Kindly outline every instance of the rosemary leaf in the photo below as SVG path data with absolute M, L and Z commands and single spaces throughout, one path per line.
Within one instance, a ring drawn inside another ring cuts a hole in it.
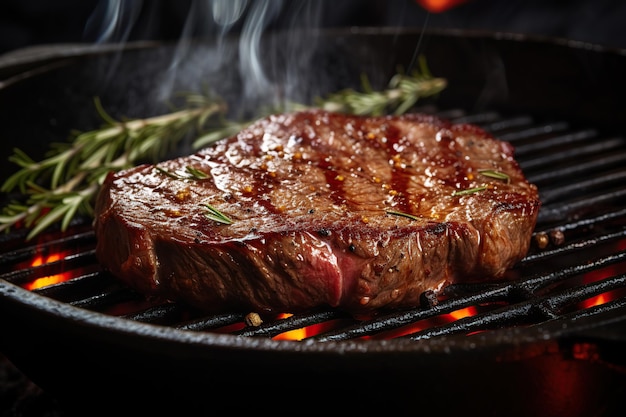
M 157 166 L 153 167 L 159 172 L 171 178 L 176 179 L 184 179 L 184 178 L 175 173 L 168 170 L 164 168 Z
M 510 181 L 510 176 L 505 173 L 498 171 L 490 169 L 481 169 L 477 171 L 482 175 L 492 178 L 504 181 L 508 184 Z
M 191 166 L 186 166 L 186 171 L 190 173 L 194 178 L 200 180 L 208 178 L 208 174 Z
M 67 212 L 73 208 L 71 206 L 67 205 L 60 204 L 55 206 L 48 212 L 39 218 L 35 225 L 31 230 L 29 234 L 29 238 L 38 234 L 42 231 L 58 221 L 60 221 Z
M 15 204 L 10 204 L 6 206 L 4 211 L 6 214 L 0 216 L 0 231 L 7 230 L 13 225 L 23 221 L 26 216 L 28 208 L 27 206 L 22 206 Z
M 386 214 L 393 215 L 403 217 L 413 220 L 419 220 L 419 217 L 407 213 L 396 211 L 389 210 L 385 212 L 388 213 Z
M 161 173 L 165 175 L 174 179 L 181 180 L 187 180 L 191 179 L 200 180 L 208 178 L 208 174 L 205 173 L 191 166 L 186 166 L 184 175 L 180 174 L 177 172 L 173 172 L 161 167 L 157 166 L 153 167 Z
M 453 191 L 452 196 L 457 196 L 468 195 L 482 191 L 486 190 L 489 187 L 485 185 L 484 186 L 480 186 L 466 189 L 462 190 Z
M 202 204 L 208 209 L 208 212 L 204 214 L 210 219 L 215 221 L 221 223 L 228 225 L 232 224 L 233 222 L 230 218 L 218 210 L 214 207 L 210 205 L 205 203 L 206 204 Z

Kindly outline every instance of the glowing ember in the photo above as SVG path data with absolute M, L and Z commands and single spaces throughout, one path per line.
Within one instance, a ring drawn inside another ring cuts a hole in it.
M 51 275 L 38 278 L 23 287 L 28 290 L 33 290 L 51 285 L 69 280 L 71 278 L 71 274 L 67 272 Z M 62 253 L 52 253 L 46 256 L 37 255 L 30 264 L 31 267 L 37 267 L 53 263 L 61 260 L 65 258 L 66 254 Z
M 460 309 L 447 314 L 443 314 L 437 317 L 416 322 L 406 326 L 377 334 L 369 336 L 362 336 L 363 339 L 387 339 L 400 337 L 427 329 L 431 327 L 448 323 L 463 318 L 478 314 L 477 307 L 471 306 L 466 308 Z M 284 340 L 299 341 L 325 332 L 333 328 L 332 322 L 324 322 L 282 333 L 272 338 L 275 340 Z M 281 319 L 289 318 L 292 314 L 281 314 L 276 318 Z M 367 321 L 368 317 L 362 317 L 362 319 Z
M 607 268 L 607 269 L 591 272 L 593 273 L 586 274 L 583 281 L 585 284 L 602 280 L 610 277 L 616 275 L 617 271 L 612 268 Z M 609 292 L 589 298 L 582 303 L 582 308 L 588 308 L 606 303 L 616 298 Z
M 611 300 L 609 298 L 608 296 L 604 294 L 600 294 L 600 295 L 594 297 L 588 300 L 584 303 L 584 308 L 587 308 L 603 304 Z
M 478 314 L 477 307 L 471 306 L 466 308 L 460 309 L 446 314 L 442 314 L 436 317 L 418 321 L 394 330 L 383 332 L 375 335 L 370 338 L 374 339 L 387 339 L 396 338 L 419 332 L 433 327 L 447 324 L 460 319 Z
M 468 0 L 417 0 L 415 1 L 428 11 L 432 13 L 438 13 L 443 12 L 453 7 L 461 4 L 466 2 Z
M 306 328 L 301 328 L 282 333 L 278 335 L 273 338 L 275 340 L 293 340 L 297 341 L 307 337 L 307 333 Z M 284 313 L 279 316 L 278 319 L 283 319 L 287 318 L 291 316 L 291 314 Z
M 595 361 L 600 359 L 600 355 L 598 351 L 598 345 L 591 343 L 580 342 L 573 345 L 572 350 L 572 354 L 575 359 L 584 360 Z
M 315 324 L 301 328 L 285 332 L 273 337 L 274 340 L 285 340 L 298 341 L 323 333 L 332 329 L 336 326 L 336 320 L 332 320 L 324 322 Z M 277 319 L 284 319 L 292 316 L 292 314 L 284 313 L 278 316 Z
M 477 314 L 476 308 L 473 306 L 469 307 L 454 311 L 450 313 L 449 314 L 453 320 L 457 320 L 466 317 L 472 316 Z
M 586 284 L 603 280 L 626 273 L 626 267 L 621 264 L 620 264 L 594 271 L 584 275 L 583 283 Z M 583 309 L 592 307 L 606 303 L 623 296 L 620 291 L 614 290 L 616 291 L 610 291 L 590 298 L 584 301 L 581 306 Z M 626 250 L 626 240 L 622 240 L 616 244 L 616 251 L 622 251 Z

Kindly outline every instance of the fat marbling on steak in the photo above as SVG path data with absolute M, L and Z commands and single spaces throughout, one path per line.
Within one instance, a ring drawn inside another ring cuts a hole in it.
M 328 305 L 357 314 L 418 305 L 424 290 L 438 291 L 451 283 L 498 279 L 527 253 L 540 205 L 536 187 L 527 181 L 514 157 L 514 148 L 472 125 L 450 123 L 429 115 L 362 117 L 312 110 L 264 117 L 236 135 L 196 153 L 152 165 L 143 165 L 107 176 L 96 202 L 95 228 L 98 260 L 114 275 L 141 292 L 187 303 L 207 311 L 238 310 L 265 312 L 298 312 Z M 212 218 L 210 208 L 232 220 L 230 225 Z

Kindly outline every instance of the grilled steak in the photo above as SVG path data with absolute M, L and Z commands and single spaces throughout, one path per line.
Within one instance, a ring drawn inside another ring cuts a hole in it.
M 514 148 L 471 125 L 455 125 L 431 116 L 414 114 L 402 116 L 359 117 L 314 110 L 266 117 L 232 137 L 196 153 L 154 165 L 143 165 L 108 176 L 97 199 L 95 225 L 98 260 L 122 281 L 144 293 L 186 302 L 207 311 L 234 310 L 265 312 L 296 312 L 326 305 L 357 313 L 419 305 L 420 294 L 426 290 L 438 291 L 450 283 L 498 279 L 527 253 L 540 204 L 536 187 L 528 183 L 514 158 Z

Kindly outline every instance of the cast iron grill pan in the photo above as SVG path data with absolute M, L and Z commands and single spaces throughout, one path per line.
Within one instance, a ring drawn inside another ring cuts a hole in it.
M 566 121 L 542 122 L 525 115 L 504 117 L 494 112 L 466 115 L 461 109 L 437 114 L 452 121 L 477 124 L 502 139 L 515 144 L 517 158 L 530 181 L 538 184 L 542 205 L 535 234 L 561 232 L 563 242 L 549 242 L 547 247 L 540 249 L 536 240 L 528 254 L 509 275 L 514 278 L 491 284 L 455 285 L 448 288 L 442 301 L 429 299 L 424 295 L 425 307 L 383 314 L 371 319 L 357 320 L 340 311 L 329 309 L 278 319 L 264 318 L 264 323 L 258 326 L 244 325 L 246 311 L 207 316 L 177 303 L 160 302 L 153 305 L 139 294 L 119 283 L 99 266 L 95 258 L 95 239 L 88 219 L 79 220 L 69 233 L 44 237 L 44 242 L 24 247 L 22 233 L 6 237 L 3 246 L 8 247 L 0 257 L 0 263 L 4 271 L 0 278 L 17 285 L 24 285 L 38 278 L 65 273 L 73 275 L 71 280 L 34 290 L 38 294 L 81 308 L 118 315 L 134 321 L 170 326 L 179 329 L 198 331 L 215 331 L 228 326 L 244 326 L 230 333 L 250 337 L 274 337 L 284 332 L 329 321 L 334 322 L 330 330 L 311 337 L 317 342 L 334 341 L 388 334 L 393 330 L 471 306 L 479 306 L 476 315 L 399 336 L 415 340 L 459 333 L 463 334 L 506 327 L 532 325 L 551 320 L 575 318 L 625 308 L 626 236 L 625 213 L 626 143 L 624 137 L 601 134 L 593 129 L 576 129 Z M 69 252 L 63 259 L 37 266 L 23 267 L 24 262 L 32 261 L 35 255 Z M 614 299 L 592 308 L 581 308 L 585 300 L 609 292 Z M 583 283 L 583 277 L 593 275 L 594 271 L 609 276 Z M 131 311 L 133 304 L 150 306 Z
M 94 255 L 95 241 L 90 219 L 77 219 L 65 234 L 55 229 L 25 244 L 26 231 L 18 230 L 0 236 L 1 349 L 26 375 L 80 415 L 162 412 L 270 412 L 276 415 L 315 415 L 339 413 L 414 415 L 433 412 L 458 415 L 616 416 L 623 412 L 626 368 L 624 359 L 626 244 L 626 141 L 620 121 L 626 116 L 623 76 L 626 66 L 623 52 L 567 42 L 489 33 L 423 33 L 393 29 L 324 32 L 309 60 L 298 62 L 300 72 L 312 74 L 304 99 L 325 90 L 359 85 L 356 75 L 365 70 L 374 85 L 384 85 L 399 64 L 407 68 L 419 43 L 433 73 L 453 82 L 435 102 L 419 109 L 458 122 L 474 123 L 516 146 L 517 158 L 529 180 L 538 185 L 542 202 L 535 236 L 554 236 L 543 249 L 534 242 L 529 253 L 500 283 L 450 286 L 439 300 L 425 293 L 423 307 L 355 319 L 331 308 L 287 317 L 264 317 L 260 326 L 245 325 L 247 311 L 207 315 L 179 303 L 147 299 L 121 284 L 98 264 Z M 30 156 L 41 150 L 41 140 L 62 141 L 70 129 L 89 129 L 101 122 L 86 103 L 97 93 L 110 113 L 130 118 L 162 113 L 155 87 L 167 73 L 173 49 L 157 45 L 139 46 L 119 59 L 116 47 L 52 50 L 50 56 L 13 66 L 0 62 L 1 125 L 7 138 L 20 138 L 20 145 Z M 192 72 L 184 74 L 182 90 L 194 89 L 198 79 L 232 92 L 233 108 L 240 108 L 240 80 L 228 64 L 215 80 L 200 71 L 213 56 L 211 49 L 193 48 Z M 62 274 L 66 281 L 30 291 L 22 288 L 37 278 Z M 270 70 L 292 59 L 292 50 L 280 49 L 267 55 Z M 298 341 L 278 340 L 289 331 L 298 331 L 316 328 Z M 60 253 L 62 258 L 35 266 L 32 260 Z M 282 80 L 289 75 L 278 71 L 269 74 Z M 458 311 L 470 312 L 461 319 L 451 318 Z M 116 78 L 111 62 L 120 67 Z M 0 166 L 3 178 L 9 168 Z

